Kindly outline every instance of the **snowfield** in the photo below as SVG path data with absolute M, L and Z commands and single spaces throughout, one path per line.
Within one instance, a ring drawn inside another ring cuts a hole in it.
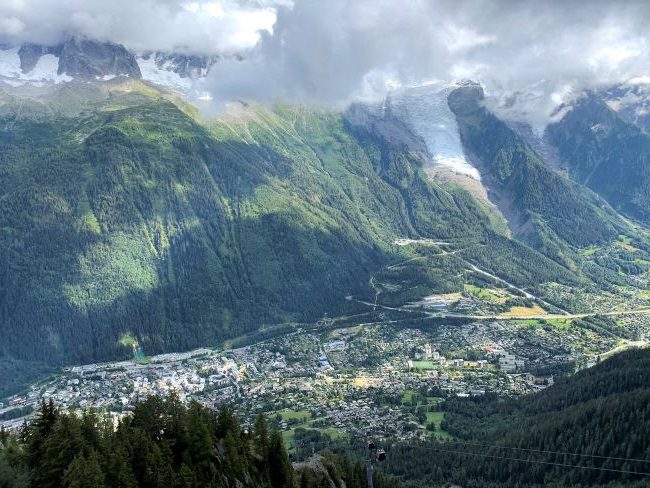
M 189 78 L 184 78 L 173 71 L 173 66 L 170 62 L 166 62 L 160 69 L 156 64 L 154 55 L 150 55 L 147 60 L 141 56 L 136 57 L 143 79 L 162 86 L 171 87 L 184 92 L 191 90 L 194 82 Z
M 12 86 L 19 86 L 30 83 L 39 86 L 48 83 L 60 84 L 59 83 L 71 81 L 72 77 L 64 74 L 58 75 L 58 68 L 59 58 L 50 54 L 42 55 L 33 69 L 27 73 L 22 72 L 20 66 L 20 58 L 18 54 L 18 48 L 5 50 L 0 50 L 0 81 L 8 84 Z

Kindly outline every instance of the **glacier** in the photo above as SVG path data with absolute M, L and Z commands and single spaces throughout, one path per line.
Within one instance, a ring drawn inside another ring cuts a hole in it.
M 462 174 L 469 176 L 479 181 L 481 180 L 480 172 L 466 160 L 457 122 L 454 114 L 449 107 L 447 101 L 449 93 L 458 86 L 454 83 L 446 83 L 440 82 L 414 87 L 401 88 L 391 92 L 387 97 L 385 110 L 390 110 L 391 114 L 399 119 L 417 136 L 423 140 L 432 159 L 433 166 L 441 167 Z

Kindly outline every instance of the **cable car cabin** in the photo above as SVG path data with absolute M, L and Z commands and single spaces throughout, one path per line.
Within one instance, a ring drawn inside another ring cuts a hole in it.
M 368 441 L 368 449 L 370 450 L 374 450 L 376 449 L 376 445 L 374 441 Z
M 380 448 L 377 452 L 377 460 L 381 462 L 382 461 L 386 460 L 386 454 L 385 450 L 381 449 Z

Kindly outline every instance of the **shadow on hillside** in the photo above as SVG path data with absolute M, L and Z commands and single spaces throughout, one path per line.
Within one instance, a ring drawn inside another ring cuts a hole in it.
M 344 296 L 367 292 L 370 272 L 397 258 L 366 239 L 341 212 L 336 226 L 316 218 L 305 201 L 305 211 L 314 221 L 301 221 L 295 212 L 270 211 L 250 216 L 250 201 L 258 188 L 269 186 L 270 176 L 279 181 L 292 178 L 292 162 L 270 148 L 237 142 L 216 143 L 202 128 L 191 127 L 169 133 L 166 141 L 140 140 L 111 125 L 94 131 L 77 153 L 65 149 L 49 153 L 46 165 L 41 159 L 51 138 L 45 137 L 28 147 L 29 133 L 15 133 L 16 156 L 30 174 L 21 188 L 0 188 L 3 197 L 1 227 L 7 230 L 0 241 L 0 314 L 4 338 L 0 346 L 0 357 L 20 361 L 39 361 L 54 365 L 91 362 L 130 356 L 130 350 L 117 344 L 122 333 L 130 331 L 138 338 L 147 354 L 218 344 L 222 340 L 256 329 L 259 325 L 295 321 L 315 322 L 326 313 L 333 317 L 350 306 Z M 146 273 L 153 268 L 155 280 Z

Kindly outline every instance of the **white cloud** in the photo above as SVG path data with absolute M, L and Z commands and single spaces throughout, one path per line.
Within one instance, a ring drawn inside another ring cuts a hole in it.
M 441 36 L 441 39 L 443 43 L 451 53 L 460 53 L 475 47 L 488 44 L 496 41 L 496 36 L 492 35 L 483 35 L 467 27 L 462 27 L 452 24 L 447 24 Z
M 245 51 L 245 61 L 230 60 L 217 64 L 207 85 L 215 99 L 222 102 L 235 98 L 253 98 L 265 101 L 284 99 L 341 105 L 359 96 L 365 99 L 380 96 L 396 84 L 409 85 L 432 79 L 472 78 L 484 84 L 491 106 L 505 117 L 525 118 L 541 126 L 553 116 L 559 104 L 572 101 L 583 89 L 650 75 L 650 53 L 647 28 L 650 23 L 650 3 L 644 0 L 611 1 L 607 0 L 517 0 L 235 0 L 5 0 L 0 3 L 0 41 L 53 43 L 73 33 L 119 42 L 134 50 L 175 50 L 204 54 Z
M 15 17 L 5 17 L 0 19 L 0 35 L 15 36 L 19 35 L 23 31 L 25 27 L 24 23 L 19 19 Z
M 192 53 L 211 54 L 245 50 L 255 45 L 259 38 L 259 31 L 271 31 L 275 20 L 274 3 L 256 3 L 232 0 L 199 0 L 190 2 L 177 0 L 4 0 L 0 4 L 0 42 L 19 44 L 24 41 L 45 44 L 55 44 L 71 35 L 79 35 L 121 43 L 134 50 L 174 50 Z
M 530 118 L 534 124 L 541 125 L 552 116 L 558 105 L 571 100 L 584 88 L 641 75 L 650 66 L 645 31 L 649 15 L 645 2 L 629 2 L 624 6 L 603 1 L 593 1 L 587 8 L 580 2 L 570 0 L 539 2 L 533 1 L 509 2 L 492 0 L 436 1 L 414 0 L 399 2 L 383 0 L 330 0 L 326 3 L 313 0 L 299 0 L 290 8 L 281 8 L 272 34 L 265 35 L 245 61 L 219 64 L 213 72 L 213 88 L 218 99 L 247 97 L 265 100 L 288 99 L 341 104 L 359 96 L 365 99 L 380 94 L 397 83 L 406 85 L 433 78 L 446 79 L 470 78 L 484 82 L 493 107 L 505 116 Z

